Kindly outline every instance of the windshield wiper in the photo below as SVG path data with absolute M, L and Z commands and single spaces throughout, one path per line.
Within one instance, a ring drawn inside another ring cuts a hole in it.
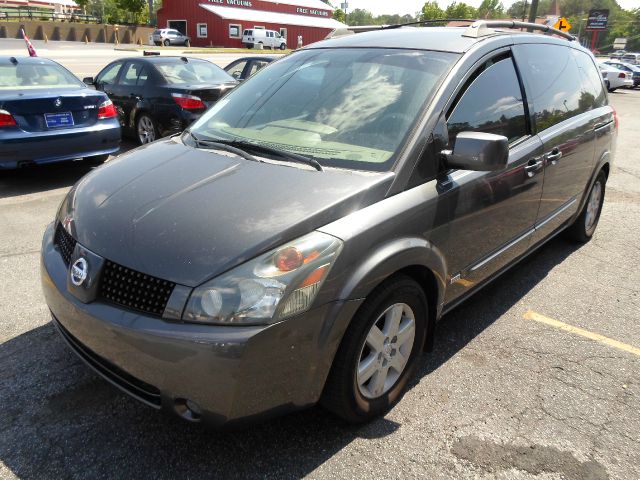
M 284 150 L 282 150 L 256 143 L 239 140 L 228 140 L 216 139 L 215 142 L 260 153 L 264 153 L 276 156 L 288 160 L 308 165 L 319 171 L 324 171 L 320 163 L 314 159 L 308 157 Z
M 206 140 L 200 139 L 190 131 L 188 133 L 195 142 L 197 147 L 213 148 L 230 152 L 235 154 L 247 160 L 261 163 L 265 163 L 264 161 L 257 158 L 245 151 L 241 149 L 236 147 L 229 143 L 224 141 L 220 142 L 211 140 Z

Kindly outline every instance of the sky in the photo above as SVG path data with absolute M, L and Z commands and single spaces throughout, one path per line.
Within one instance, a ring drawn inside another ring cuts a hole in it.
M 366 9 L 370 11 L 375 15 L 388 14 L 414 14 L 420 11 L 426 0 L 348 0 L 349 6 L 349 12 L 356 8 Z M 640 0 L 617 0 L 619 5 L 623 8 L 628 9 L 640 7 Z M 475 7 L 479 6 L 482 0 L 461 0 Z M 438 0 L 439 5 L 444 8 L 454 0 Z M 507 8 L 512 4 L 514 0 L 502 0 L 503 4 Z M 334 5 L 338 6 L 345 0 L 331 0 Z

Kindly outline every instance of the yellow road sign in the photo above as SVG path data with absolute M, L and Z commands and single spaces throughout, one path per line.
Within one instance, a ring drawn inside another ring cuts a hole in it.
M 571 25 L 565 17 L 560 17 L 560 18 L 553 26 L 553 28 L 566 32 L 570 30 L 572 26 Z

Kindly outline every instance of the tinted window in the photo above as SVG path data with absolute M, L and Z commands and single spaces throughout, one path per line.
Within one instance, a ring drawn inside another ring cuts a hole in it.
M 247 62 L 248 61 L 241 61 L 226 70 L 228 74 L 232 76 L 236 79 L 240 77 L 246 66 Z
M 97 79 L 97 83 L 102 84 L 111 84 L 115 83 L 115 80 L 122 66 L 122 61 L 107 67 L 99 74 Z
M 534 104 L 534 117 L 537 131 L 541 131 L 587 110 L 589 103 L 588 92 L 584 91 L 581 75 L 576 62 L 573 57 L 571 48 L 557 45 L 541 44 L 534 45 L 520 45 L 514 47 L 519 66 L 526 81 L 527 91 L 529 98 Z
M 457 134 L 463 131 L 478 131 L 506 136 L 511 142 L 527 135 L 524 106 L 520 86 L 511 57 L 494 62 L 490 61 L 480 68 L 480 72 L 467 88 L 462 96 L 458 101 L 448 119 L 450 145 L 453 145 Z
M 584 52 L 571 49 L 581 74 L 584 92 L 581 96 L 580 101 L 580 110 L 587 110 L 600 107 L 606 105 L 606 96 L 601 79 L 601 75 L 590 56 Z
M 134 86 L 137 84 L 138 78 L 140 73 L 142 69 L 142 65 L 138 63 L 128 63 L 126 67 L 123 75 L 120 80 L 120 84 Z

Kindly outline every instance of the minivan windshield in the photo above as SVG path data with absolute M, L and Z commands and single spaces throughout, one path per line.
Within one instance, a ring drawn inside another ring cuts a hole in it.
M 295 153 L 317 160 L 322 166 L 374 171 L 386 171 L 392 168 L 396 157 L 417 119 L 419 113 L 432 96 L 436 87 L 458 58 L 458 54 L 397 49 L 345 49 L 308 50 L 297 52 L 266 67 L 218 102 L 189 129 L 201 140 L 247 142 Z

